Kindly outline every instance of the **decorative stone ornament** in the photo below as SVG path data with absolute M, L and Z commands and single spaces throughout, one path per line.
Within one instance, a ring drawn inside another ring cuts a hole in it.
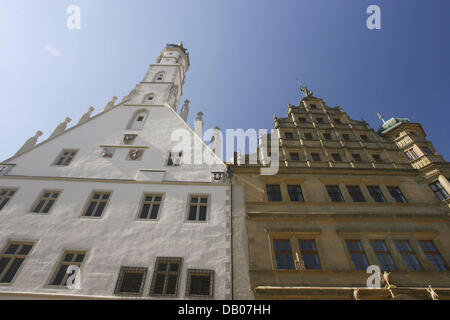
M 115 149 L 111 148 L 103 148 L 102 155 L 103 158 L 112 158 L 114 153 Z
M 34 136 L 28 139 L 25 143 L 19 150 L 15 155 L 16 156 L 30 150 L 31 149 L 35 146 L 39 137 L 43 134 L 42 131 L 38 130 Z
M 90 107 L 86 113 L 84 114 L 83 115 L 80 119 L 78 123 L 78 125 L 84 123 L 90 119 L 91 115 L 94 110 L 94 107 L 90 106 Z
M 110 110 L 110 109 L 114 108 L 116 102 L 118 98 L 115 96 L 113 96 L 111 101 L 108 102 L 104 109 L 104 111 Z
M 224 180 L 224 172 L 212 172 L 212 177 L 211 181 L 217 183 L 223 182 Z
M 71 118 L 67 117 L 64 122 L 63 122 L 58 125 L 50 136 L 49 138 L 52 138 L 64 132 L 68 124 L 69 123 L 71 122 Z
M 133 134 L 125 134 L 122 140 L 123 143 L 127 145 L 129 145 L 133 144 L 137 135 Z
M 135 161 L 135 160 L 139 160 L 141 159 L 144 152 L 143 150 L 141 150 L 133 149 L 129 151 L 128 156 L 129 159 Z

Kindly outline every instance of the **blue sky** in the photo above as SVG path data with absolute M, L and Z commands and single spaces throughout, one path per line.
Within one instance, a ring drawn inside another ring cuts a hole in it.
M 393 1 L 337 0 L 253 1 L 247 0 L 207 1 L 69 0 L 0 0 L 0 159 L 5 159 L 14 154 L 38 129 L 43 131 L 45 139 L 66 116 L 72 117 L 72 126 L 92 104 L 99 113 L 114 94 L 121 99 L 140 81 L 166 43 L 184 41 L 191 54 L 191 67 L 188 72 L 183 99 L 191 100 L 190 125 L 198 111 L 204 112 L 205 127 L 238 128 L 273 128 L 273 115 L 286 116 L 288 103 L 296 104 L 301 96 L 295 79 L 300 79 L 331 107 L 339 105 L 354 119 L 365 119 L 374 128 L 378 127 L 377 111 L 385 117 L 405 117 L 414 122 L 420 122 L 437 149 L 446 159 L 450 159 L 449 137 L 450 59 L 450 0 L 399 0 Z M 366 26 L 366 9 L 372 3 L 381 7 L 381 30 L 368 30 Z M 81 30 L 66 29 L 67 7 L 73 3 L 81 8 Z M 45 46 L 55 48 L 52 56 Z

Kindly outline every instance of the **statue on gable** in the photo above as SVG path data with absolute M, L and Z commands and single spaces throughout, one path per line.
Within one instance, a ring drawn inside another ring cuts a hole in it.
M 112 109 L 115 105 L 116 102 L 118 98 L 115 96 L 113 96 L 111 101 L 108 102 L 104 109 L 104 111 L 106 111 Z
M 83 123 L 89 120 L 93 111 L 94 111 L 94 107 L 91 106 L 88 111 L 88 112 L 85 113 L 80 119 L 78 123 L 78 125 Z
M 307 97 L 309 97 L 313 96 L 313 92 L 310 90 L 305 86 L 299 85 L 300 91 L 304 93 L 303 94 Z
M 42 131 L 38 130 L 34 136 L 28 139 L 22 147 L 18 150 L 14 156 L 16 156 L 28 151 L 32 149 L 36 144 L 39 137 L 43 134 Z
M 52 138 L 64 132 L 68 124 L 69 123 L 71 122 L 71 118 L 67 117 L 64 122 L 62 122 L 58 125 L 50 136 L 49 138 Z

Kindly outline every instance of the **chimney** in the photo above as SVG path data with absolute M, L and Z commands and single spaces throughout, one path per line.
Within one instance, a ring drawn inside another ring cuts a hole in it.
M 186 122 L 187 122 L 188 115 L 189 111 L 189 105 L 190 101 L 189 100 L 185 100 L 180 115 L 182 119 Z
M 198 112 L 197 117 L 195 121 L 194 127 L 194 131 L 202 140 L 203 138 L 203 114 L 202 112 Z

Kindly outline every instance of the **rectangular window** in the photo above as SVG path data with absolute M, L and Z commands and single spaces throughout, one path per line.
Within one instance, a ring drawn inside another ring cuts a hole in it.
M 17 189 L 13 189 L 1 188 L 0 191 L 0 210 L 2 210 L 14 195 L 16 193 Z
M 294 267 L 292 253 L 291 249 L 290 242 L 289 240 L 283 240 L 273 240 L 275 258 L 277 266 L 277 269 L 281 270 L 290 269 L 295 269 Z
M 375 202 L 379 202 L 381 203 L 385 202 L 385 199 L 383 194 L 381 190 L 378 186 L 367 186 L 368 190 L 370 194 L 374 200 Z
M 311 157 L 313 160 L 314 161 L 321 161 L 321 159 L 319 153 L 311 153 Z
M 70 265 L 78 266 L 80 269 L 86 255 L 86 251 L 75 251 L 69 250 L 71 251 L 65 251 L 62 258 L 57 267 L 50 281 L 49 285 L 54 286 L 66 286 L 68 278 L 75 272 L 75 270 L 72 274 L 66 272 Z
M 361 161 L 361 156 L 358 154 L 352 154 L 352 156 L 355 162 L 361 162 L 362 160 Z
M 332 202 L 343 202 L 344 200 L 344 199 L 341 193 L 339 186 L 335 185 L 336 186 L 326 186 L 327 191 Z
M 341 124 L 341 120 L 338 118 L 334 118 L 333 120 L 335 124 Z
M 395 243 L 397 248 L 407 265 L 409 270 L 414 271 L 418 270 L 422 270 L 422 268 L 417 258 L 415 253 L 410 246 L 409 241 L 407 240 L 395 240 Z
M 83 215 L 83 216 L 88 217 L 101 217 L 102 214 L 107 204 L 111 194 L 111 192 L 94 192 L 92 195 L 88 205 Z
M 306 122 L 306 118 L 304 117 L 299 117 L 299 122 L 302 123 Z
M 365 142 L 368 142 L 369 140 L 368 136 L 366 135 L 360 135 L 361 139 Z
M 332 153 L 331 155 L 333 160 L 336 162 L 340 162 L 342 161 L 341 157 L 339 153 Z
M 365 199 L 363 195 L 359 186 L 347 186 L 347 189 L 354 202 L 365 202 Z
M 375 162 L 380 163 L 382 162 L 382 160 L 379 154 L 372 154 L 372 157 Z
M 180 166 L 181 164 L 182 156 L 182 152 L 177 152 L 179 153 L 174 152 L 170 152 L 169 155 L 167 163 L 167 166 Z
M 447 192 L 442 186 L 439 181 L 435 181 L 434 183 L 429 184 L 429 185 L 431 189 L 439 200 L 441 201 L 445 200 L 449 198 L 449 194 Z
M 214 270 L 209 270 L 187 269 L 187 276 L 186 291 L 185 296 L 190 297 L 197 297 L 212 298 L 214 295 Z
M 304 196 L 303 198 L 302 190 L 300 185 L 288 185 L 288 191 L 290 199 L 293 202 L 300 202 L 304 201 Z
M 371 244 L 374 251 L 381 265 L 382 270 L 385 271 L 394 271 L 397 269 L 396 268 L 393 262 L 392 257 L 386 245 L 384 240 L 370 240 Z
M 312 133 L 304 133 L 304 136 L 306 140 L 312 140 L 313 138 Z
M 294 139 L 293 133 L 291 132 L 285 132 L 284 135 L 285 135 L 285 139 L 292 140 Z
M 188 221 L 206 221 L 207 217 L 208 201 L 208 196 L 206 195 L 201 196 L 199 195 L 192 195 L 191 197 L 190 195 L 190 200 L 188 216 Z
M 10 241 L 4 251 L 0 255 L 0 284 L 7 284 L 12 282 L 16 275 L 19 269 L 23 264 L 34 244 L 35 243 L 29 242 L 24 242 Z
M 349 134 L 342 134 L 342 137 L 344 141 L 350 141 L 350 137 Z
M 266 189 L 268 201 L 282 201 L 282 198 L 280 185 L 266 185 Z
M 114 293 L 117 295 L 122 295 L 141 296 L 145 282 L 146 277 L 148 268 L 143 267 L 121 267 L 118 279 L 116 285 Z
M 405 151 L 405 155 L 407 156 L 410 161 L 413 161 L 419 158 L 415 151 L 412 149 L 408 149 L 410 150 Z
M 178 283 L 181 271 L 182 258 L 157 257 L 155 264 L 151 286 L 150 293 L 151 296 L 177 296 L 178 290 Z
M 310 107 L 312 109 L 317 109 L 317 108 L 316 104 L 311 104 Z
M 331 134 L 329 133 L 324 133 L 323 135 L 325 140 L 329 140 L 327 141 L 331 140 Z
M 159 210 L 161 205 L 162 198 L 162 194 L 144 194 L 143 200 L 141 208 L 139 212 L 139 219 L 150 220 L 156 220 L 158 217 Z
M 299 240 L 299 244 L 301 255 L 305 265 L 305 269 L 308 270 L 320 270 L 321 266 L 318 253 L 315 242 L 314 240 Z
M 71 162 L 75 156 L 77 152 L 77 150 L 72 150 L 64 149 L 60 154 L 55 162 L 55 165 L 62 166 L 68 166 Z
M 319 123 L 323 123 L 324 122 L 323 118 L 316 118 L 316 121 Z
M 290 159 L 293 161 L 298 161 L 300 160 L 299 155 L 299 153 L 297 152 L 291 152 L 290 155 Z
M 447 265 L 444 260 L 443 258 L 435 246 L 432 240 L 420 240 L 419 243 L 422 249 L 426 256 L 432 263 L 436 271 L 444 271 L 448 270 Z
M 60 193 L 61 192 L 57 191 L 44 190 L 37 201 L 36 202 L 34 207 L 32 210 L 33 213 L 48 213 L 57 199 Z
M 368 261 L 360 240 L 346 240 L 347 249 L 348 249 L 351 258 L 355 266 L 356 270 L 367 270 L 368 265 Z
M 402 193 L 399 187 L 387 187 L 388 190 L 391 195 L 396 201 L 397 202 L 402 203 L 406 203 L 407 201 L 403 194 Z

